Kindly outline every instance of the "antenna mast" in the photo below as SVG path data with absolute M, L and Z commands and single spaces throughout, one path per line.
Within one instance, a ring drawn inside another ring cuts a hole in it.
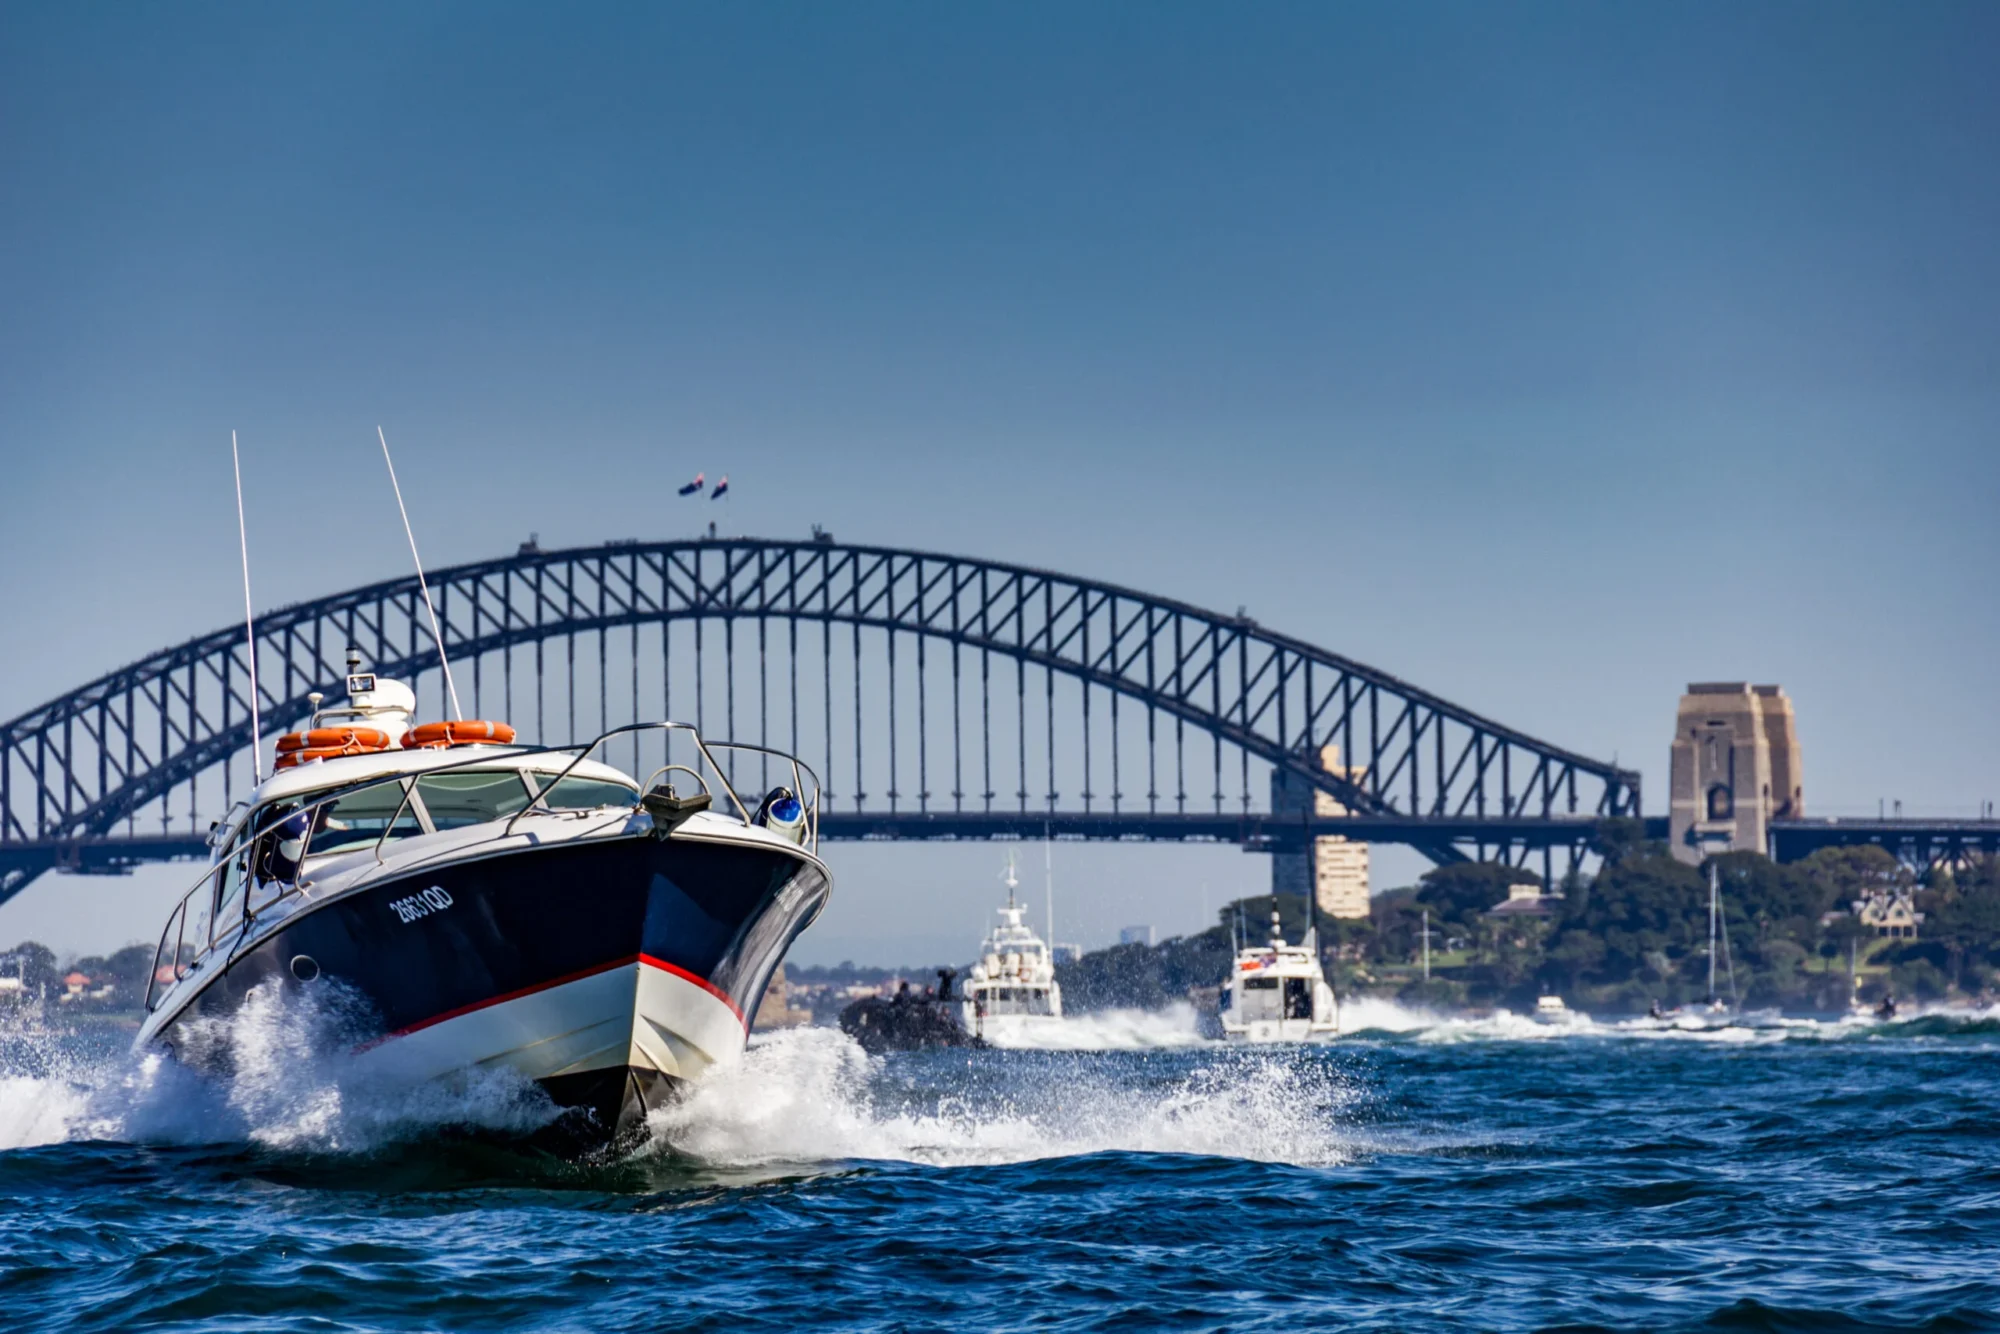
M 446 654 L 438 618 L 428 588 L 424 571 L 383 431 L 378 424 L 378 434 L 416 568 L 420 589 L 429 617 L 453 713 L 456 719 L 464 720 Z
M 239 542 L 245 600 L 246 630 L 246 654 L 248 662 L 250 706 L 253 737 L 252 763 L 254 781 L 261 785 L 261 719 L 257 673 L 257 652 L 255 640 L 247 551 L 247 533 L 240 477 L 240 460 L 236 431 L 232 429 L 232 460 L 239 525 Z

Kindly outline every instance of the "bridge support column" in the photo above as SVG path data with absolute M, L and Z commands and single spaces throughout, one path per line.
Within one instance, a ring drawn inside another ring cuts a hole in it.
M 1361 919 L 1369 916 L 1369 844 L 1334 836 L 1315 838 L 1310 850 L 1272 853 L 1272 893 L 1282 895 L 1310 896 L 1323 914 L 1338 918 Z M 1325 817 L 1341 817 L 1350 814 L 1340 801 L 1282 770 L 1273 769 L 1270 805 L 1276 822 L 1310 813 Z M 1340 746 L 1329 744 L 1320 749 L 1320 766 L 1327 772 L 1359 784 L 1365 775 L 1365 768 L 1344 769 L 1340 764 Z
M 1736 683 L 1691 683 L 1680 701 L 1671 756 L 1669 845 L 1675 858 L 1694 865 L 1714 850 L 1744 850 L 1770 854 L 1769 828 L 1773 819 L 1796 819 L 1803 815 L 1801 759 L 1792 704 L 1779 686 Z

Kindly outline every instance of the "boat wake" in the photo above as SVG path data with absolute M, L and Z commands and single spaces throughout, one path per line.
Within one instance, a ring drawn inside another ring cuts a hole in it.
M 1032 1018 L 1023 1022 L 989 1021 L 984 1037 L 994 1047 L 1058 1051 L 1138 1050 L 1190 1046 L 1206 1041 L 1200 1034 L 1195 1008 L 1183 1002 L 1158 1010 L 1116 1009 L 1060 1018 Z
M 386 1063 L 365 1064 L 357 1058 L 357 1017 L 351 998 L 330 985 L 305 994 L 269 984 L 252 989 L 236 1016 L 197 1025 L 187 1041 L 224 1074 L 203 1076 L 157 1053 L 77 1055 L 56 1032 L 43 1031 L 0 1039 L 0 1149 L 89 1141 L 192 1145 L 242 1142 L 285 1152 L 362 1153 L 448 1124 L 522 1135 L 552 1121 L 557 1111 L 536 1086 L 506 1070 L 475 1073 L 455 1085 L 407 1083 Z
M 1335 1121 L 1351 1094 L 1322 1059 L 1302 1050 L 1220 1051 L 1197 1067 L 1179 1059 L 1166 1069 L 1149 1069 L 1145 1061 L 1109 1064 L 1049 1053 L 935 1054 L 935 1058 L 891 1064 L 867 1056 L 845 1035 L 827 1028 L 780 1033 L 752 1048 L 738 1067 L 710 1072 L 685 1100 L 652 1114 L 653 1149 L 715 1168 L 764 1168 L 860 1161 L 893 1161 L 938 1166 L 1001 1164 L 1109 1152 L 1193 1154 L 1299 1164 L 1343 1162 L 1346 1148 Z
M 1886 1020 L 1870 1014 L 1829 1017 L 1788 1016 L 1774 1010 L 1720 1014 L 1692 1011 L 1655 1018 L 1642 1017 L 1596 1018 L 1576 1010 L 1552 1020 L 1502 1009 L 1475 1016 L 1451 1016 L 1402 1006 L 1392 1001 L 1362 998 L 1344 1003 L 1340 1031 L 1343 1038 L 1407 1039 L 1427 1043 L 1623 1038 L 1648 1040 L 1754 1044 L 1800 1040 L 1842 1040 L 1966 1036 L 2000 1033 L 2000 1007 L 1926 1006 Z
M 887 1061 L 870 1057 L 838 1030 L 819 1028 L 761 1036 L 736 1066 L 713 1069 L 684 1099 L 654 1113 L 640 1160 L 725 1171 L 877 1160 L 943 1166 L 1008 1163 L 1113 1151 L 1212 1155 L 1300 1164 L 1340 1161 L 1344 1147 L 1333 1125 L 1349 1094 L 1323 1059 L 1298 1050 L 1211 1050 L 1192 1062 L 1166 1052 L 1108 1064 L 1082 1051 L 939 1053 Z M 553 1120 L 556 1111 L 534 1084 L 500 1070 L 453 1085 L 409 1085 L 356 1057 L 354 1013 L 326 988 L 305 994 L 275 988 L 253 992 L 237 1015 L 194 1038 L 228 1074 L 202 1076 L 161 1055 L 76 1054 L 73 1034 L 0 1035 L 0 1150 L 96 1142 L 188 1146 L 234 1144 L 285 1155 L 366 1155 L 453 1128 L 525 1136 Z M 1185 1047 L 1194 1041 L 1192 1011 L 1104 1016 L 1078 1024 L 1075 1043 L 1099 1049 Z
M 873 1059 L 836 1029 L 803 1029 L 758 1036 L 738 1065 L 714 1070 L 681 1101 L 654 1112 L 638 1162 L 753 1173 L 865 1161 L 953 1166 L 1009 1163 L 1108 1152 L 1194 1154 L 1296 1164 L 1344 1162 L 1359 1142 L 1339 1128 L 1353 1097 L 1325 1043 L 1239 1047 L 1199 1039 L 1191 1007 L 1154 1012 L 1111 1011 L 1026 1030 L 1016 1050 L 935 1052 Z M 73 1033 L 33 1026 L 0 1027 L 0 1150 L 89 1142 L 194 1145 L 240 1144 L 283 1154 L 362 1155 L 458 1129 L 521 1137 L 545 1126 L 557 1112 L 535 1085 L 503 1069 L 448 1084 L 411 1084 L 357 1055 L 353 1007 L 329 987 L 303 993 L 273 989 L 254 991 L 236 1017 L 201 1031 L 196 1040 L 227 1074 L 200 1076 L 171 1060 L 96 1049 Z M 1503 1011 L 1477 1018 L 1450 1017 L 1374 999 L 1346 1002 L 1339 1043 L 1609 1040 L 1721 1043 L 1931 1041 L 2000 1035 L 2000 1008 L 1930 1007 L 1893 1020 L 1698 1016 L 1597 1021 L 1579 1013 L 1555 1024 Z

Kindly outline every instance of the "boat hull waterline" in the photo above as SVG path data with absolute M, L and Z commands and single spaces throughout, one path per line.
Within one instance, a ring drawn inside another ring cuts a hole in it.
M 817 861 L 770 845 L 641 836 L 566 843 L 424 866 L 305 907 L 223 965 L 219 974 L 153 1026 L 152 1037 L 197 1070 L 226 1064 L 227 1048 L 209 1039 L 259 986 L 339 989 L 362 1014 L 352 1038 L 358 1061 L 372 1072 L 416 1083 L 505 1068 L 539 1084 L 558 1106 L 578 1109 L 601 1138 L 624 1143 L 641 1132 L 646 1114 L 702 1071 L 740 1056 L 757 1003 L 788 946 L 817 913 L 829 890 Z

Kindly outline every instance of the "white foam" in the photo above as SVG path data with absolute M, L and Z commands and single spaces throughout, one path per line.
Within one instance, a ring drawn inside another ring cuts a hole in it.
M 988 1043 L 999 1048 L 1090 1051 L 1155 1049 L 1195 1045 L 1203 1042 L 1194 1007 L 1182 1001 L 1157 1011 L 1118 1009 L 1056 1019 L 1033 1019 L 1023 1023 L 989 1019 L 983 1031 Z
M 1217 1050 L 1214 1059 L 1159 1083 L 1135 1082 L 1135 1068 L 1083 1059 L 1056 1063 L 1029 1053 L 968 1056 L 968 1077 L 937 1080 L 963 1089 L 978 1084 L 981 1072 L 1004 1078 L 987 1094 L 927 1098 L 912 1090 L 885 1090 L 882 1065 L 837 1030 L 818 1028 L 780 1033 L 751 1048 L 736 1066 L 710 1071 L 682 1101 L 652 1114 L 655 1146 L 711 1167 L 736 1168 L 878 1160 L 954 1165 L 1010 1163 L 1108 1151 L 1202 1154 L 1301 1164 L 1341 1161 L 1344 1148 L 1334 1120 L 1349 1094 L 1319 1058 L 1303 1052 Z
M 1393 1000 L 1369 996 L 1351 997 L 1341 997 L 1339 1008 L 1339 1032 L 1346 1034 L 1370 1031 L 1409 1033 L 1434 1027 L 1445 1021 L 1438 1014 L 1425 1009 L 1406 1007 Z
M 68 1139 L 71 1122 L 83 1115 L 88 1099 L 87 1093 L 61 1078 L 24 1076 L 0 1076 L 0 1150 L 27 1148 L 63 1142 Z
M 89 1067 L 68 1068 L 53 1032 L 39 1040 L 51 1045 L 35 1064 L 54 1067 L 52 1074 L 0 1076 L 0 1149 L 74 1140 L 176 1143 L 248 1142 L 287 1150 L 356 1153 L 445 1124 L 466 1124 L 506 1131 L 528 1131 L 550 1119 L 555 1109 L 531 1083 L 507 1070 L 476 1072 L 450 1084 L 409 1084 L 356 1059 L 352 1001 L 330 986 L 301 994 L 270 983 L 251 990 L 237 1014 L 226 1020 L 197 1022 L 182 1033 L 186 1049 L 228 1073 L 203 1075 L 156 1052 L 109 1059 Z

